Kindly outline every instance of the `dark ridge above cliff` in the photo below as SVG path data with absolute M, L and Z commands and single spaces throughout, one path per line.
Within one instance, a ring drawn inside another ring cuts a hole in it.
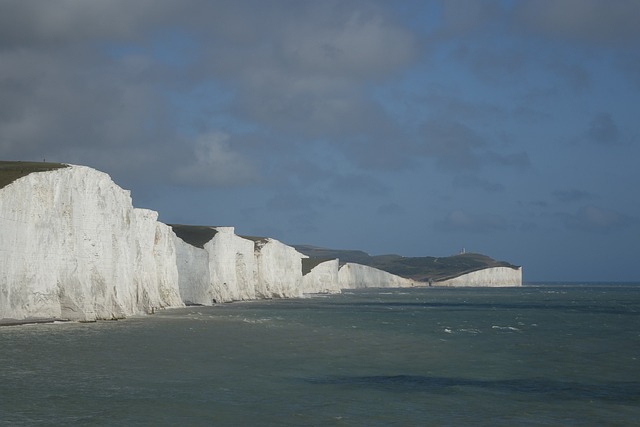
M 69 165 L 60 163 L 40 162 L 12 161 L 0 161 L 0 189 L 6 186 L 16 180 L 35 172 L 43 172 L 68 167 Z
M 348 262 L 361 264 L 376 268 L 405 278 L 424 282 L 445 280 L 475 271 L 496 267 L 507 267 L 515 269 L 519 267 L 503 261 L 497 261 L 485 255 L 474 253 L 467 253 L 445 257 L 403 257 L 395 254 L 372 256 L 362 251 L 354 250 L 338 250 L 322 248 L 308 245 L 292 245 L 296 250 L 310 257 L 327 258 L 339 258 L 341 265 Z
M 204 245 L 212 239 L 217 234 L 217 230 L 213 227 L 207 226 L 186 225 L 180 224 L 168 224 L 173 230 L 176 235 L 186 243 L 199 248 L 204 248 Z
M 302 275 L 304 276 L 309 273 L 310 273 L 312 269 L 321 264 L 325 262 L 334 260 L 336 258 L 317 258 L 311 257 L 309 258 L 303 258 L 302 261 Z

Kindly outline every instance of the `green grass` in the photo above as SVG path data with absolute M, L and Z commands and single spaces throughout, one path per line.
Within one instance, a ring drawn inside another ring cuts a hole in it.
M 0 189 L 20 178 L 36 172 L 43 172 L 68 167 L 68 165 L 60 163 L 38 162 L 8 161 L 0 161 Z

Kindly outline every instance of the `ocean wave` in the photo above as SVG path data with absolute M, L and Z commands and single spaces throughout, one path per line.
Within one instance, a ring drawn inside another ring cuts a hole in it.
M 500 330 L 515 331 L 521 331 L 521 329 L 511 326 L 504 326 L 494 325 L 493 324 L 492 329 Z

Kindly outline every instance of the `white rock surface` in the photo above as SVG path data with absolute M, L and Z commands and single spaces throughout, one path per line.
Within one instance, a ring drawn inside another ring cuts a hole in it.
M 475 286 L 476 287 L 505 287 L 522 286 L 522 266 L 516 269 L 508 267 L 493 267 L 469 273 L 447 280 L 432 283 L 435 286 L 463 287 Z
M 211 305 L 214 298 L 214 292 L 211 282 L 209 266 L 209 254 L 204 248 L 200 248 L 191 245 L 185 242 L 174 234 L 173 238 L 176 249 L 176 258 L 178 274 L 179 293 L 185 304 Z
M 116 318 L 152 311 L 157 308 L 182 305 L 177 286 L 178 275 L 172 233 L 165 225 L 157 222 L 157 212 L 132 207 L 130 193 L 115 185 L 108 175 L 87 167 L 71 166 L 65 168 L 44 172 L 31 173 L 0 189 L 0 319 L 54 318 L 86 321 Z
M 256 299 L 257 269 L 253 242 L 236 235 L 233 227 L 214 227 L 217 232 L 213 239 L 204 245 L 209 254 L 209 265 L 213 297 L 216 302 L 224 302 Z
M 257 279 L 256 296 L 260 298 L 284 298 L 301 297 L 303 294 L 301 285 L 302 279 L 302 259 L 307 257 L 290 246 L 286 245 L 275 239 L 269 238 L 262 238 L 254 240 L 258 281 Z
M 246 238 L 236 235 L 233 227 L 210 227 L 216 234 L 203 245 L 202 249 L 195 247 L 176 236 L 175 241 L 178 254 L 179 285 L 182 298 L 189 304 L 211 305 L 214 303 L 267 298 L 285 298 L 302 296 L 302 267 L 301 260 L 307 257 L 291 247 L 271 238 Z
M 400 287 L 411 287 L 421 285 L 420 283 L 377 269 L 364 265 L 353 263 L 345 263 L 339 270 L 339 281 L 342 289 L 375 288 Z
M 303 275 L 301 284 L 302 292 L 307 294 L 318 293 L 340 293 L 341 289 L 338 272 L 339 270 L 339 263 L 338 258 L 317 263 L 310 271 Z M 311 259 L 302 259 L 304 272 L 304 268 L 305 262 L 316 263 Z

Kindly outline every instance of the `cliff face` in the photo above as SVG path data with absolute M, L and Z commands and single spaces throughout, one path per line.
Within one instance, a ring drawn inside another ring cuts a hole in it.
M 178 254 L 179 286 L 181 295 L 186 303 L 193 304 L 210 305 L 217 302 L 225 302 L 266 298 L 285 298 L 302 296 L 302 259 L 307 257 L 291 247 L 271 238 L 242 237 L 235 234 L 233 227 L 209 227 L 174 225 L 173 228 L 176 233 L 175 242 Z M 202 248 L 195 247 L 196 243 L 202 244 Z
M 185 242 L 174 235 L 173 239 L 176 249 L 176 258 L 178 274 L 178 284 L 180 296 L 185 303 L 189 305 L 195 304 L 200 305 L 211 305 L 215 298 L 211 284 L 209 265 L 209 254 L 205 249 L 194 246 Z
M 99 319 L 119 318 L 163 307 L 182 305 L 177 286 L 176 255 L 170 229 L 157 221 L 157 212 L 133 208 L 129 193 L 114 184 L 108 175 L 86 167 L 70 166 L 49 171 L 33 173 L 21 177 L 0 189 L 0 318 L 23 319 L 34 318 L 54 318 L 89 321 Z
M 257 269 L 254 251 L 254 246 L 252 241 L 242 238 L 234 233 L 234 227 L 215 227 L 217 233 L 212 240 L 204 245 L 209 254 L 209 267 L 211 274 L 211 284 L 215 301 L 224 302 L 256 299 L 256 291 Z
M 303 267 L 303 274 L 301 284 L 301 289 L 303 293 L 311 294 L 314 293 L 341 293 L 341 288 L 339 278 L 339 263 L 337 259 L 329 260 L 325 260 L 321 262 L 314 262 L 308 258 L 302 259 Z M 305 271 L 305 264 L 310 263 L 308 272 Z
M 302 296 L 302 291 L 300 285 L 302 278 L 302 259 L 307 257 L 291 247 L 271 238 L 255 240 L 255 247 L 256 261 L 258 276 L 258 282 L 256 290 L 256 295 L 262 298 L 285 298 L 298 297 Z
M 177 250 L 180 295 L 187 304 L 211 305 L 215 303 L 255 299 L 258 276 L 254 246 L 254 242 L 235 235 L 233 227 L 211 227 L 172 225 L 173 229 L 177 235 L 173 237 Z M 196 247 L 193 243 L 200 243 L 202 248 Z
M 375 288 L 408 287 L 417 286 L 417 282 L 371 267 L 353 263 L 345 263 L 339 270 L 339 281 L 342 289 Z
M 331 293 L 344 289 L 424 286 L 428 284 L 369 266 L 349 261 L 340 267 L 338 260 L 325 250 L 309 247 L 323 257 L 312 258 L 272 238 L 236 236 L 233 227 L 167 225 L 160 223 L 156 211 L 133 208 L 130 193 L 115 185 L 108 175 L 87 167 L 77 166 L 0 162 L 0 305 L 0 320 L 64 319 L 85 321 L 120 318 L 161 308 L 192 304 L 211 305 L 215 303 L 254 299 L 299 297 L 306 293 Z M 522 284 L 522 268 L 495 266 L 434 283 L 438 286 L 518 286 Z M 374 257 L 377 263 L 403 272 L 423 268 L 428 259 L 406 259 L 395 256 Z M 475 257 L 456 257 L 457 263 L 466 268 Z M 367 254 L 347 250 L 345 254 L 371 261 Z
M 436 286 L 465 287 L 473 286 L 474 287 L 503 287 L 522 286 L 522 267 L 517 268 L 503 267 L 494 267 L 468 273 L 454 278 L 433 283 Z

